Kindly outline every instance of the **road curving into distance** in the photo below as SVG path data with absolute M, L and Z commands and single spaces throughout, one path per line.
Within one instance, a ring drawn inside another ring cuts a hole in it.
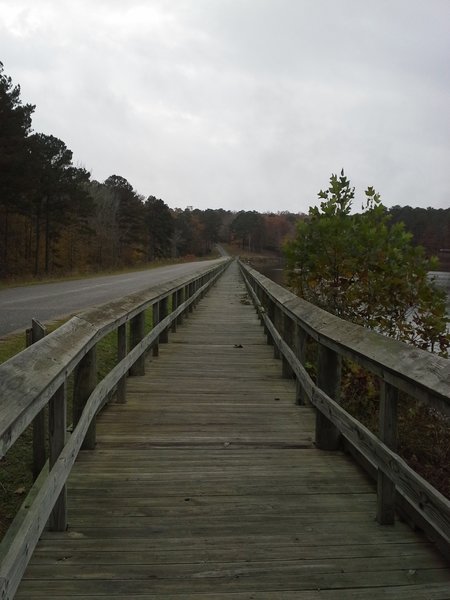
M 154 285 L 167 282 L 194 272 L 205 261 L 199 262 L 192 262 L 160 267 L 142 271 L 117 275 L 101 276 L 93 278 L 17 287 L 0 290 L 0 338 L 15 332 L 23 331 L 31 325 L 31 319 L 35 318 L 43 323 L 68 316 L 85 309 L 106 303 L 110 301 L 139 291 Z M 207 262 L 213 265 L 222 259 L 217 259 Z

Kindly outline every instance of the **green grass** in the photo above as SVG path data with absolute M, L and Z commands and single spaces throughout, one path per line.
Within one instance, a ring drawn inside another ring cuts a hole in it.
M 15 514 L 24 499 L 30 488 L 32 483 L 32 431 L 29 427 L 7 454 L 0 462 L 1 467 L 0 472 L 0 536 L 3 536 Z
M 32 483 L 31 469 L 32 459 L 32 430 L 28 428 L 14 446 L 0 462 L 0 535 L 3 535 Z M 25 333 L 17 335 L 13 335 L 0 340 L 0 363 L 4 362 L 25 348 Z
M 4 362 L 16 354 L 22 351 L 25 347 L 25 333 L 21 334 L 13 335 L 0 339 L 0 364 Z

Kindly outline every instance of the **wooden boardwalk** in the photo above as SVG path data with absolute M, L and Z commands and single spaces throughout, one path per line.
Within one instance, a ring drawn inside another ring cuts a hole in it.
M 375 522 L 376 500 L 374 487 L 360 470 L 343 453 L 318 451 L 313 446 L 314 416 L 310 408 L 294 406 L 295 382 L 281 378 L 281 368 L 265 338 L 234 264 L 167 343 L 160 346 L 160 356 L 147 362 L 147 376 L 131 378 L 128 383 L 128 403 L 110 405 L 98 419 L 98 449 L 81 453 L 69 482 L 69 530 L 65 533 L 44 533 L 16 596 L 21 599 L 108 598 L 134 600 L 180 599 L 227 600 L 352 600 L 403 599 L 442 600 L 450 598 L 450 572 L 428 542 L 399 521 L 394 527 L 382 527 Z

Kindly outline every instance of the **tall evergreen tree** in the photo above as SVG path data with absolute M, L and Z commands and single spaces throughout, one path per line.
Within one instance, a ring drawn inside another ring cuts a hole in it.
M 0 208 L 1 220 L 0 255 L 1 261 L 0 274 L 7 274 L 9 267 L 9 258 L 8 253 L 10 229 L 9 230 L 10 216 L 25 209 L 27 192 L 29 183 L 25 167 L 29 156 L 29 150 L 28 137 L 31 130 L 31 116 L 35 108 L 32 104 L 22 104 L 20 97 L 20 85 L 14 85 L 11 78 L 5 74 L 3 65 L 0 61 Z
M 118 259 L 120 264 L 132 264 L 136 262 L 141 262 L 145 254 L 144 246 L 145 234 L 145 213 L 142 199 L 134 190 L 132 186 L 124 177 L 117 175 L 112 175 L 104 181 L 105 186 L 115 193 L 118 200 L 117 222 L 118 226 L 119 244 L 119 254 Z
M 34 187 L 33 201 L 34 209 L 35 237 L 35 276 L 41 272 L 41 257 L 43 253 L 43 264 L 45 273 L 49 273 L 51 269 L 51 261 L 52 245 L 57 241 L 60 230 L 63 228 L 67 215 L 70 211 L 70 201 L 68 195 L 70 178 L 72 166 L 72 152 L 68 149 L 63 141 L 51 135 L 40 133 L 31 136 L 31 158 Z
M 154 196 L 149 196 L 144 205 L 147 239 L 147 257 L 150 262 L 156 258 L 169 257 L 171 253 L 171 238 L 174 229 L 174 225 L 171 213 L 169 207 L 160 199 L 158 199 Z

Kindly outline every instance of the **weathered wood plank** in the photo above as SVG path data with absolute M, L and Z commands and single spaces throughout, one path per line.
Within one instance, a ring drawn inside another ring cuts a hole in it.
M 66 439 L 67 408 L 66 387 L 64 383 L 51 400 L 49 406 L 49 469 L 51 470 L 56 463 L 64 447 Z M 66 486 L 64 485 L 53 509 L 50 516 L 49 523 L 49 529 L 57 531 L 64 531 L 67 527 L 67 497 Z
M 75 581 L 79 596 L 94 594 L 112 597 L 119 594 L 127 598 L 129 594 L 146 593 L 170 593 L 179 592 L 180 588 L 192 593 L 205 594 L 221 592 L 225 593 L 261 590 L 268 591 L 315 590 L 323 588 L 339 590 L 345 594 L 347 589 L 354 587 L 356 575 L 362 589 L 367 588 L 367 598 L 374 598 L 371 594 L 373 588 L 380 587 L 380 571 L 343 572 L 331 568 L 327 571 L 321 570 L 319 565 L 308 570 L 282 563 L 270 563 L 265 566 L 256 566 L 240 564 L 208 565 L 189 569 L 183 564 L 157 568 L 145 567 L 140 570 L 128 568 L 128 575 L 122 573 L 120 578 L 116 578 L 117 568 L 100 568 L 93 577 L 89 578 L 91 569 L 83 570 Z M 444 583 L 448 581 L 443 569 L 416 569 L 411 575 L 406 568 L 383 571 L 384 586 L 408 586 L 412 584 L 420 584 L 424 587 L 434 583 Z M 73 578 L 59 579 L 55 576 L 55 569 L 52 567 L 52 579 L 48 572 L 41 578 L 46 581 L 45 588 L 39 579 L 24 580 L 21 594 L 28 594 L 27 598 L 36 597 L 53 597 L 54 593 L 73 593 Z
M 33 480 L 35 481 L 44 467 L 47 459 L 45 412 L 45 408 L 36 415 L 33 421 L 33 466 L 32 470 L 33 474 Z M 32 327 L 26 331 L 26 343 L 28 347 L 42 339 L 47 335 L 47 330 L 45 326 L 36 319 L 32 319 Z
M 318 352 L 317 373 L 317 386 L 337 402 L 339 402 L 341 374 L 341 358 L 337 353 L 321 345 Z M 323 412 L 317 410 L 316 415 L 316 436 L 315 440 L 318 448 L 326 450 L 336 450 L 339 446 L 340 432 L 336 425 L 329 420 Z
M 145 310 L 143 310 L 130 320 L 129 339 L 129 345 L 130 349 L 134 348 L 142 341 L 145 336 Z M 130 376 L 141 376 L 145 375 L 145 356 L 141 355 L 134 364 L 131 365 L 129 372 Z
M 117 361 L 120 362 L 126 357 L 127 353 L 127 341 L 126 322 L 118 327 L 117 334 L 118 338 L 117 345 Z M 126 375 L 119 380 L 117 387 L 117 393 L 116 398 L 119 403 L 126 403 Z
M 180 592 L 149 594 L 143 593 L 120 595 L 120 591 L 113 597 L 125 600 L 198 600 L 202 598 L 209 600 L 329 600 L 343 600 L 343 590 L 324 590 L 319 588 L 315 590 L 281 591 L 277 590 L 268 592 L 258 591 L 256 596 L 254 592 L 219 593 L 213 592 L 203 595 Z M 370 588 L 371 600 L 421 600 L 448 600 L 448 589 L 446 583 L 442 584 L 430 584 L 426 589 L 421 585 L 409 585 L 405 587 L 389 586 Z M 345 600 L 366 600 L 368 593 L 367 589 L 345 589 Z M 52 595 L 52 600 L 68 600 L 74 596 Z M 100 596 L 96 595 L 83 595 L 85 599 L 97 598 Z
M 71 549 L 70 555 L 44 539 L 36 551 L 33 561 L 34 565 L 55 565 L 63 559 L 66 565 L 78 565 L 95 564 L 100 558 L 103 565 L 147 564 L 152 565 L 167 564 L 216 562 L 258 561 L 267 560 L 269 554 L 272 560 L 284 559 L 288 556 L 291 561 L 304 560 L 351 559 L 364 557 L 368 560 L 381 557 L 392 559 L 415 557 L 414 560 L 430 561 L 430 545 L 386 543 L 373 544 L 335 545 L 287 543 L 272 546 L 270 542 L 249 545 L 223 544 L 218 547 L 169 549 L 155 548 L 145 548 L 139 551 L 133 548 L 128 539 L 124 550 L 103 548 L 93 549 Z
M 380 414 L 379 418 L 380 424 L 380 438 L 389 448 L 395 452 L 397 451 L 397 416 L 398 390 L 386 382 L 382 382 L 380 393 Z M 380 523 L 392 525 L 395 521 L 395 483 L 381 471 L 378 472 L 377 505 L 377 518 Z

